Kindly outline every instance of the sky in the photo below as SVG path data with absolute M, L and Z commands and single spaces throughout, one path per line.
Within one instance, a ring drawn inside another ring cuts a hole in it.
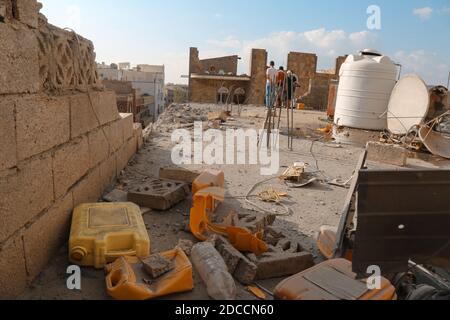
M 180 76 L 188 74 L 189 47 L 198 47 L 201 59 L 219 56 L 238 54 L 242 59 L 239 65 L 239 72 L 249 74 L 249 60 L 251 48 L 267 49 L 271 60 L 275 60 L 277 66 L 286 65 L 288 51 L 315 52 L 319 58 L 319 69 L 330 69 L 334 67 L 335 59 L 338 55 L 351 54 L 365 48 L 376 49 L 403 66 L 403 73 L 417 73 L 430 85 L 447 84 L 450 68 L 450 0 L 276 0 L 134 0 L 120 1 L 98 0 L 40 0 L 44 6 L 41 12 L 46 15 L 50 23 L 62 28 L 67 27 L 93 41 L 97 56 L 97 61 L 106 63 L 129 62 L 133 64 L 164 64 L 166 68 L 166 82 L 179 83 L 187 82 Z

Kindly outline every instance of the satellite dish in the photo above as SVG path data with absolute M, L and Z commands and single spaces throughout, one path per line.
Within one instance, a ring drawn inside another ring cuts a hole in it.
M 418 75 L 407 75 L 400 80 L 395 87 L 392 92 L 388 108 L 388 128 L 393 134 L 404 135 L 408 133 L 411 128 L 422 123 L 429 111 L 430 101 L 429 91 L 424 81 Z

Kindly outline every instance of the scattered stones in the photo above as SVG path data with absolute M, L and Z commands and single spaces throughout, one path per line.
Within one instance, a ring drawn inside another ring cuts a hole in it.
M 173 262 L 163 257 L 159 254 L 155 254 L 144 260 L 142 260 L 144 270 L 154 279 L 155 279 L 165 274 L 174 269 L 174 267 L 175 267 Z
M 257 266 L 245 256 L 231 245 L 228 240 L 218 235 L 215 242 L 216 248 L 223 258 L 227 266 L 229 271 L 233 276 L 236 280 L 243 284 L 249 284 L 253 283 L 256 278 L 257 272 Z
M 190 191 L 186 183 L 177 181 L 157 179 L 142 184 L 131 189 L 128 194 L 128 201 L 135 203 L 141 206 L 163 211 L 167 210 L 185 199 L 188 195 Z

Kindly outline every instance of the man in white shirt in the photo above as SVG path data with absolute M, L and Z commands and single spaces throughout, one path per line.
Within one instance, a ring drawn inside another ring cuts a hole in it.
M 266 74 L 266 97 L 265 101 L 266 103 L 266 107 L 268 108 L 272 107 L 274 100 L 275 89 L 276 81 L 277 70 L 275 68 L 275 63 L 276 62 L 272 61 L 270 63 L 270 67 L 267 69 Z

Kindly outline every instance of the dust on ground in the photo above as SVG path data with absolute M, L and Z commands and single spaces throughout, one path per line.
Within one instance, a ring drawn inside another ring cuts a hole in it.
M 280 134 L 280 171 L 271 180 L 255 190 L 255 193 L 271 186 L 278 190 L 287 192 L 289 196 L 285 202 L 292 211 L 292 215 L 278 217 L 274 225 L 283 229 L 286 235 L 298 241 L 304 249 L 313 253 L 316 263 L 323 259 L 317 249 L 315 242 L 316 234 L 322 225 L 338 226 L 347 189 L 340 187 L 317 183 L 301 189 L 289 189 L 276 177 L 295 162 L 307 163 L 307 169 L 330 179 L 349 180 L 352 176 L 359 157 L 363 149 L 362 145 L 341 145 L 334 143 L 316 129 L 328 126 L 326 116 L 323 112 L 303 111 L 295 111 L 294 124 L 296 135 L 293 151 L 288 150 L 288 139 L 284 134 Z M 127 186 L 153 178 L 158 178 L 159 168 L 171 165 L 171 152 L 175 145 L 171 140 L 171 135 L 174 129 L 183 129 L 192 130 L 194 121 L 207 122 L 209 112 L 224 110 L 224 106 L 201 104 L 171 106 L 155 125 L 150 139 L 132 160 L 126 170 L 121 174 L 116 185 L 111 187 L 127 190 Z M 69 265 L 67 247 L 65 245 L 38 278 L 21 297 L 21 299 L 62 299 L 76 300 L 87 299 L 91 300 L 110 299 L 106 292 L 104 271 L 87 268 L 82 268 L 82 291 L 69 291 L 66 286 L 66 269 Z M 152 254 L 173 249 L 181 238 L 196 241 L 187 228 L 192 201 L 188 198 L 173 208 L 164 212 L 150 211 L 143 216 L 149 231 Z M 185 169 L 200 170 L 205 168 L 223 170 L 226 178 L 226 201 L 219 209 L 218 215 L 225 215 L 231 211 L 243 212 L 256 210 L 244 201 L 244 197 L 254 185 L 271 177 L 261 176 L 259 165 L 184 165 Z M 233 111 L 232 118 L 219 126 L 222 130 L 230 128 L 263 129 L 266 113 L 265 108 L 253 106 L 244 106 L 238 116 L 236 107 Z M 209 299 L 204 284 L 194 269 L 195 289 L 191 292 L 164 297 L 173 300 L 199 300 Z M 237 299 L 246 300 L 257 299 L 236 282 L 238 289 Z M 271 291 L 283 279 L 273 279 L 258 282 Z M 388 166 L 369 162 L 370 168 L 387 168 Z M 268 210 L 281 210 L 268 204 L 263 205 Z M 285 125 L 286 115 L 282 114 L 281 128 Z

